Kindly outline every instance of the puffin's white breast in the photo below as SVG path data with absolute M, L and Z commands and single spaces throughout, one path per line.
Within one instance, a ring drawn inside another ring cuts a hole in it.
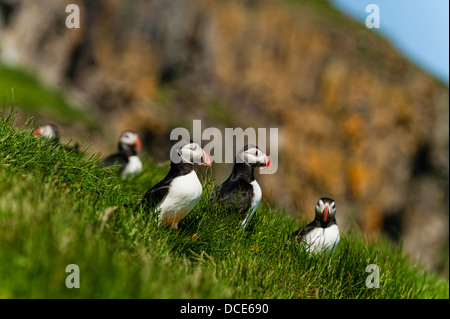
M 253 189 L 253 194 L 251 206 L 243 222 L 242 221 L 242 225 L 245 229 L 246 226 L 253 216 L 261 201 L 262 197 L 262 191 L 259 185 L 256 180 L 255 180 L 250 183 L 252 185 Z
M 262 191 L 259 184 L 258 184 L 256 180 L 255 180 L 250 183 L 252 185 L 253 189 L 253 195 L 251 207 L 251 211 L 252 213 L 256 210 L 260 203 L 262 198 Z
M 307 234 L 305 236 L 304 240 L 307 245 L 307 250 L 310 252 L 329 252 L 334 250 L 337 246 L 340 240 L 339 229 L 337 225 L 333 225 L 326 228 L 319 227 L 312 230 Z
M 53 129 L 50 125 L 46 125 L 41 128 L 41 133 L 40 131 L 41 136 L 48 139 L 52 139 L 56 137 L 56 135 Z
M 128 162 L 123 171 L 122 172 L 122 176 L 126 176 L 139 173 L 142 171 L 142 163 L 140 159 L 137 155 L 133 155 L 128 158 Z
M 168 193 L 162 202 L 155 208 L 160 211 L 160 221 L 166 221 L 166 223 L 175 223 L 183 218 L 193 209 L 200 199 L 202 194 L 202 186 L 194 170 L 191 173 L 175 178 L 172 182 Z

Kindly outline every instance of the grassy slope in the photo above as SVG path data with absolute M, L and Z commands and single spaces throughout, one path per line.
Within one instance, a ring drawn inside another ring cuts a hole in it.
M 117 172 L 97 166 L 98 157 L 89 158 L 68 152 L 61 148 L 52 149 L 50 143 L 32 137 L 30 125 L 19 130 L 13 128 L 12 117 L 0 120 L 0 297 L 11 298 L 252 298 L 448 298 L 448 282 L 411 265 L 399 248 L 393 248 L 382 241 L 367 243 L 356 235 L 343 235 L 339 249 L 331 256 L 310 256 L 288 235 L 300 225 L 278 210 L 262 203 L 248 229 L 244 233 L 236 230 L 236 220 L 224 217 L 207 199 L 214 183 L 204 180 L 204 195 L 198 206 L 180 224 L 181 230 L 177 235 L 165 228 L 158 228 L 155 220 L 147 213 L 134 209 L 134 203 L 139 200 L 142 194 L 165 175 L 168 169 L 167 163 L 158 164 L 148 160 L 144 162 L 145 174 L 126 182 L 117 177 Z M 66 266 L 73 263 L 80 267 L 81 289 L 69 289 L 65 287 Z M 380 267 L 381 289 L 365 288 L 366 266 L 373 263 Z M 104 213 L 111 206 L 120 207 L 109 215 Z

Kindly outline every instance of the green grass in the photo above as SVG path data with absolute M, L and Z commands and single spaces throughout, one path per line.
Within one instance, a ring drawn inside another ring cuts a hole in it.
M 382 240 L 366 241 L 357 234 L 342 234 L 341 242 L 334 254 L 325 256 L 310 256 L 289 234 L 299 226 L 298 221 L 287 217 L 284 212 L 263 202 L 246 231 L 238 231 L 236 217 L 225 217 L 220 208 L 214 208 L 208 199 L 215 182 L 210 180 L 208 171 L 203 173 L 204 194 L 199 204 L 180 224 L 180 232 L 176 234 L 166 227 L 158 228 L 156 220 L 146 212 L 134 207 L 146 190 L 162 178 L 168 172 L 168 163 L 157 163 L 150 159 L 144 159 L 144 174 L 126 182 L 118 177 L 118 172 L 98 165 L 100 157 L 68 152 L 62 147 L 53 147 L 49 142 L 33 137 L 31 121 L 19 130 L 12 126 L 14 115 L 0 119 L 0 298 L 449 298 L 448 281 L 411 264 L 410 259 L 403 254 L 400 247 L 392 247 Z M 365 286 L 366 268 L 370 263 L 380 266 L 380 289 L 370 289 Z M 80 269 L 80 288 L 67 289 L 65 267 L 70 264 L 77 264 Z M 118 207 L 110 213 L 106 213 L 110 207 Z

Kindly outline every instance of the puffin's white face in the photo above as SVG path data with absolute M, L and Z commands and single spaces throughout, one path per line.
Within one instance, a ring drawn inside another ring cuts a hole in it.
M 329 198 L 320 198 L 315 208 L 316 217 L 320 219 L 321 221 L 326 222 L 327 220 L 331 220 L 335 219 L 336 209 L 335 201 Z
M 44 137 L 42 138 L 51 139 L 57 138 L 57 134 L 51 125 L 44 125 L 39 127 L 34 131 L 34 135 Z
M 245 162 L 246 163 L 252 167 L 260 167 L 265 168 L 270 170 L 271 166 L 270 160 L 265 153 L 261 151 L 262 150 L 255 146 L 248 146 L 248 148 L 244 146 L 244 150 L 240 151 L 237 155 L 236 158 L 236 162 L 241 163 Z
M 211 160 L 208 154 L 196 143 L 189 143 L 180 148 L 177 152 L 179 156 L 184 163 L 189 163 L 207 166 L 211 166 Z M 177 159 L 171 159 L 176 163 L 177 163 Z
M 142 143 L 137 134 L 138 133 L 128 130 L 122 133 L 119 138 L 119 144 L 123 145 L 127 145 L 132 147 L 135 149 L 140 150 L 142 147 Z

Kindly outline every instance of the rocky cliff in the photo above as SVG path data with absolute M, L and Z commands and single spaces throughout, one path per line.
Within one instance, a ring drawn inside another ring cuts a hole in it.
M 338 221 L 344 230 L 355 224 L 367 235 L 384 233 L 394 240 L 403 240 L 405 249 L 418 257 L 421 262 L 435 267 L 442 267 L 441 250 L 446 251 L 444 265 L 448 274 L 448 209 L 449 145 L 448 88 L 410 63 L 386 41 L 364 27 L 346 18 L 324 1 L 278 1 L 252 0 L 232 1 L 206 0 L 76 1 L 81 10 L 81 28 L 68 30 L 65 25 L 67 1 L 38 0 L 34 1 L 1 0 L 0 54 L 2 63 L 17 64 L 32 70 L 45 82 L 62 88 L 102 119 L 103 127 L 115 138 L 123 128 L 132 127 L 141 133 L 148 153 L 163 160 L 171 143 L 167 137 L 172 128 L 180 126 L 191 128 L 193 119 L 202 119 L 203 127 L 279 127 L 279 168 L 277 174 L 260 176 L 263 192 L 270 201 L 286 208 L 290 214 L 301 214 L 304 219 L 312 218 L 314 204 L 321 195 L 337 199 Z M 229 171 L 229 167 L 222 163 L 224 174 L 217 170 L 221 180 Z

